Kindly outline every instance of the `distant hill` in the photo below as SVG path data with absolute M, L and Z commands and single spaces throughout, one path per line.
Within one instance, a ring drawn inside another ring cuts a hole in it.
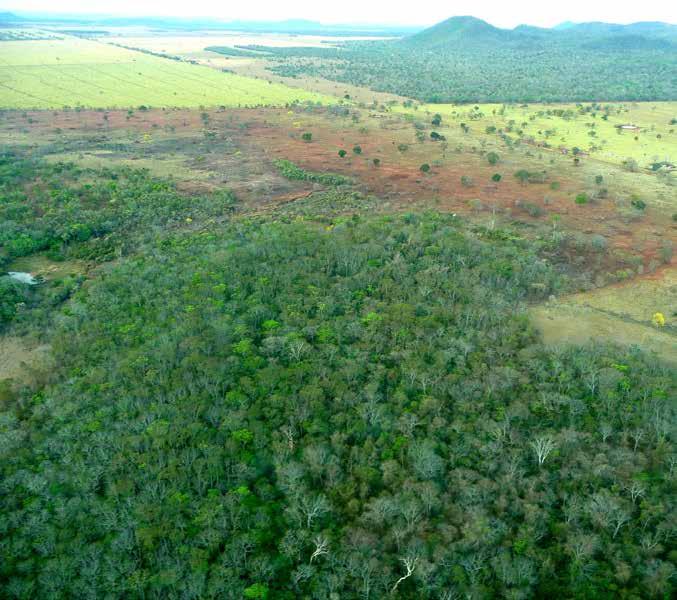
M 511 31 L 497 28 L 482 20 L 471 16 L 457 16 L 446 20 L 411 36 L 402 40 L 408 44 L 431 47 L 454 43 L 469 43 L 496 42 L 505 41 L 511 36 Z
M 22 20 L 16 15 L 10 12 L 0 12 L 0 27 L 5 26 L 14 25 Z
M 401 40 L 403 44 L 427 49 L 447 47 L 495 45 L 520 46 L 535 38 L 555 44 L 586 47 L 593 49 L 669 49 L 672 44 L 677 44 L 677 26 L 660 22 L 641 22 L 628 25 L 622 25 L 599 22 L 579 23 L 566 22 L 550 29 L 524 25 L 520 25 L 511 30 L 498 28 L 478 18 L 458 15 Z
M 461 16 L 451 18 L 407 37 L 384 41 L 354 41 L 341 44 L 341 48 L 263 48 L 284 60 L 271 69 L 276 74 L 289 77 L 309 76 L 325 78 L 397 94 L 429 103 L 470 102 L 561 102 L 677 100 L 677 27 L 666 23 L 647 22 L 622 25 L 603 23 L 568 23 L 557 28 L 545 28 L 523 25 L 504 30 L 475 17 Z
M 663 36 L 677 36 L 677 25 L 660 22 L 639 22 L 626 25 L 615 24 L 600 22 L 588 22 L 584 23 L 569 23 L 558 26 L 554 29 L 566 32 L 570 34 L 606 35 L 610 34 L 619 35 L 640 35 Z

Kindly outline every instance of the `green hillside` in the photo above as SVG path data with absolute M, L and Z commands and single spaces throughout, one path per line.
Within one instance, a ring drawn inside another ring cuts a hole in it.
M 282 61 L 271 68 L 275 73 L 286 76 L 315 76 L 367 87 L 377 91 L 394 93 L 427 102 L 551 102 L 673 100 L 677 98 L 677 28 L 666 24 L 638 24 L 627 26 L 578 25 L 558 30 L 521 26 L 511 30 L 500 29 L 474 17 L 454 17 L 414 35 L 395 41 L 346 43 L 338 50 L 304 48 L 294 49 L 259 48 L 277 55 Z
M 409 45 L 428 46 L 433 46 L 457 43 L 479 43 L 492 42 L 499 43 L 509 38 L 511 34 L 508 30 L 499 29 L 480 19 L 469 17 L 453 17 L 405 39 L 404 43 Z

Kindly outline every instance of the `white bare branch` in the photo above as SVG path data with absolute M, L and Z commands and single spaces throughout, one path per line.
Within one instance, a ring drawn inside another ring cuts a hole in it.
M 391 590 L 391 593 L 394 593 L 401 582 L 402 582 L 411 576 L 415 570 L 416 564 L 418 561 L 418 557 L 407 557 L 399 559 L 404 565 L 406 570 L 406 574 L 398 579 Z
M 312 563 L 314 559 L 320 556 L 324 555 L 328 555 L 328 540 L 322 536 L 319 535 L 315 537 L 314 542 L 316 547 L 311 557 L 309 562 Z
M 531 442 L 531 446 L 535 452 L 539 466 L 542 466 L 549 455 L 555 447 L 554 441 L 549 437 L 543 436 L 545 437 L 540 437 Z

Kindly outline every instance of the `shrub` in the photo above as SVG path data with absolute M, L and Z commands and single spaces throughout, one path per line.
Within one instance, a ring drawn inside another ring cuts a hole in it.
M 345 157 L 347 153 L 344 149 L 340 149 L 338 152 L 338 156 L 342 158 L 344 158 Z
M 17 305 L 25 299 L 22 290 L 22 286 L 14 282 L 8 277 L 0 277 L 0 331 L 16 316 L 17 310 Z
M 590 242 L 590 246 L 595 250 L 599 252 L 606 250 L 607 246 L 607 241 L 605 237 L 598 234 L 596 234 L 591 237 Z
M 420 167 L 420 171 L 424 173 L 428 173 L 430 170 L 430 165 L 427 163 L 423 163 Z
M 576 195 L 575 199 L 575 203 L 579 205 L 583 205 L 587 203 L 588 201 L 588 197 L 586 193 L 580 193 Z
M 498 163 L 500 158 L 498 154 L 495 152 L 489 152 L 486 157 L 489 164 L 493 166 L 494 165 Z
M 299 167 L 292 162 L 287 160 L 281 159 L 274 163 L 282 175 L 287 178 L 293 180 L 308 181 L 325 185 L 336 186 L 352 183 L 352 180 L 344 176 L 336 174 L 328 174 L 309 172 Z
M 304 132 L 301 137 L 303 141 L 307 142 L 311 142 L 312 140 L 312 133 L 308 132 Z
M 244 589 L 244 597 L 248 599 L 257 600 L 264 600 L 268 598 L 269 592 L 269 588 L 264 584 L 260 583 L 256 583 Z
M 631 172 L 638 172 L 639 170 L 639 166 L 636 160 L 632 158 L 628 158 L 622 162 L 623 167 L 628 171 Z
M 491 178 L 492 181 L 496 182 L 500 182 L 502 178 L 502 175 L 498 173 L 494 173 Z
M 353 153 L 357 155 L 359 155 L 362 153 L 362 149 L 361 146 L 357 145 L 353 147 Z
M 537 218 L 543 215 L 545 211 L 539 205 L 532 203 L 525 203 L 524 208 L 528 214 L 532 217 Z
M 659 256 L 661 260 L 665 264 L 669 264 L 672 260 L 673 255 L 674 251 L 674 246 L 671 240 L 666 240 L 662 242 L 659 252 Z
M 526 169 L 522 169 L 516 172 L 515 172 L 514 176 L 519 180 L 522 185 L 525 185 L 529 180 L 530 174 Z

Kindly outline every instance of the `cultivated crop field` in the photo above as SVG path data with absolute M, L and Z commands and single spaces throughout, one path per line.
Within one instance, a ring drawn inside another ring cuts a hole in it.
M 297 102 L 332 103 L 336 101 L 330 97 L 287 86 L 221 72 L 201 66 L 161 58 L 102 43 L 79 39 L 3 42 L 0 46 L 0 108 L 26 109 L 33 108 L 44 109 L 82 106 L 94 108 L 133 107 L 141 105 L 160 107 L 239 106 L 282 105 Z
M 199 34 L 179 34 L 157 33 L 115 38 L 110 39 L 125 46 L 150 50 L 154 52 L 193 57 L 200 56 L 206 47 L 213 46 L 225 46 L 229 47 L 253 45 L 276 47 L 325 47 L 347 41 L 385 39 L 366 36 L 353 36 L 349 37 L 308 35 L 295 35 L 279 33 L 203 32 Z

